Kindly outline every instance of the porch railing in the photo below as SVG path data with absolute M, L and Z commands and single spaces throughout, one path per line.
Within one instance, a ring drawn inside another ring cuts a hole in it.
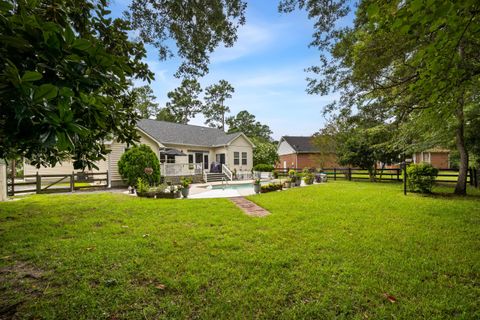
M 231 182 L 233 179 L 233 175 L 229 168 L 224 164 L 222 164 L 222 171 L 227 177 Z
M 164 163 L 160 164 L 161 176 L 180 176 L 199 175 L 203 174 L 203 163 Z

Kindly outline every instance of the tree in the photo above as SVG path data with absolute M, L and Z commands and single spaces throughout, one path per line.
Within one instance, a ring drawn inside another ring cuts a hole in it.
M 145 85 L 143 86 L 134 88 L 132 91 L 132 95 L 134 96 L 134 105 L 137 112 L 142 119 L 147 119 L 156 116 L 159 111 L 158 103 L 155 102 L 156 98 L 153 91 L 149 85 Z
M 239 112 L 236 116 L 229 117 L 225 120 L 229 128 L 228 133 L 242 132 L 250 138 L 256 138 L 265 141 L 271 141 L 271 137 L 272 132 L 268 126 L 262 124 L 258 121 L 255 120 L 255 116 L 244 110 Z
M 2 44 L 0 48 L 0 143 L 0 158 L 12 159 L 21 156 L 27 158 L 35 165 L 54 165 L 66 158 L 72 158 L 75 168 L 95 167 L 92 161 L 103 159 L 107 151 L 101 142 L 113 136 L 121 142 L 131 142 L 137 138 L 135 123 L 137 119 L 128 89 L 130 81 L 134 79 L 151 80 L 153 75 L 142 61 L 146 54 L 142 43 L 130 41 L 128 36 L 129 24 L 121 19 L 105 18 L 109 13 L 103 1 L 60 0 L 56 1 L 2 1 L 0 7 L 0 36 Z
M 277 147 L 275 143 L 261 139 L 253 138 L 251 139 L 255 146 L 253 153 L 253 165 L 262 164 L 274 165 L 278 162 L 278 158 Z
M 160 164 L 157 156 L 150 147 L 142 143 L 141 145 L 132 147 L 123 153 L 118 163 L 119 172 L 125 182 L 130 186 L 135 186 L 139 177 L 144 181 L 148 181 L 151 185 L 160 182 Z M 148 174 L 147 168 L 151 168 L 152 170 L 151 174 Z
M 201 87 L 197 80 L 193 79 L 184 79 L 181 84 L 181 86 L 177 88 L 173 91 L 169 92 L 167 96 L 171 101 L 167 102 L 166 107 L 168 108 L 175 118 L 180 120 L 180 123 L 187 124 L 190 119 L 202 111 L 203 105 L 199 99 L 199 95 L 202 91 Z
M 206 88 L 205 93 L 205 104 L 204 108 L 203 113 L 206 119 L 205 123 L 211 127 L 217 128 L 225 130 L 225 114 L 231 111 L 229 107 L 224 105 L 224 100 L 232 98 L 232 94 L 234 90 L 233 86 L 225 80 L 220 80 L 218 84 L 212 85 Z
M 455 137 L 457 149 L 460 155 L 460 173 L 454 193 L 464 195 L 466 191 L 466 175 L 468 163 L 468 155 L 465 142 L 465 106 L 473 101 L 475 92 L 480 83 L 480 45 L 478 41 L 480 4 L 475 0 L 430 2 L 420 1 L 386 1 L 364 0 L 359 3 L 354 26 L 349 27 L 337 22 L 351 11 L 350 2 L 343 0 L 325 1 L 284 0 L 279 9 L 283 11 L 291 11 L 298 7 L 306 9 L 310 17 L 316 19 L 313 45 L 325 50 L 321 57 L 321 65 L 312 67 L 308 70 L 320 76 L 309 79 L 308 89 L 310 93 L 328 94 L 332 89 L 341 93 L 341 100 L 328 106 L 327 111 L 342 109 L 380 109 L 391 116 L 392 120 L 405 126 L 429 123 L 430 130 L 444 131 L 443 127 L 436 124 L 452 124 L 452 138 Z M 422 136 L 427 140 L 429 133 Z
M 166 59 L 174 54 L 169 45 L 169 40 L 173 39 L 178 50 L 177 55 L 184 60 L 177 71 L 177 77 L 202 76 L 208 72 L 209 55 L 220 43 L 230 48 L 237 39 L 237 28 L 245 23 L 244 15 L 247 4 L 240 0 L 220 0 L 198 1 L 170 0 L 133 0 L 129 7 L 130 11 L 125 13 L 132 23 L 133 27 L 138 30 L 140 38 L 145 42 L 154 45 L 159 51 L 160 60 Z
M 182 121 L 182 119 L 174 115 L 170 109 L 166 107 L 160 109 L 156 116 L 156 120 L 171 122 L 176 123 L 181 123 Z

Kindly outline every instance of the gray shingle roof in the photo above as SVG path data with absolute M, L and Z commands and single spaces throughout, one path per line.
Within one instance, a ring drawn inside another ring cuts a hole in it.
M 281 137 L 297 152 L 302 153 L 312 153 L 319 152 L 319 148 L 314 144 L 312 140 L 313 140 L 311 136 L 285 136 Z
M 212 147 L 226 145 L 231 141 L 241 135 L 241 133 L 228 134 L 221 130 L 217 129 L 193 125 L 188 125 L 149 119 L 142 119 L 137 124 L 138 127 L 159 142 L 163 144 L 175 144 Z

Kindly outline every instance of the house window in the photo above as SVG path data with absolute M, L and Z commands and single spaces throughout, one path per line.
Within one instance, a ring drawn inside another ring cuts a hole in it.
M 242 152 L 242 165 L 247 165 L 247 152 Z
M 239 165 L 240 163 L 240 153 L 238 152 L 234 152 L 234 165 Z

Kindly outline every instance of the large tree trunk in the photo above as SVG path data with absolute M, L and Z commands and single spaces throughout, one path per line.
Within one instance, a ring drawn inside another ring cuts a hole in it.
M 458 101 L 456 112 L 457 121 L 456 138 L 456 145 L 460 156 L 459 173 L 457 182 L 454 193 L 458 195 L 466 195 L 467 169 L 468 171 L 468 153 L 465 146 L 464 131 L 464 98 L 462 94 Z

